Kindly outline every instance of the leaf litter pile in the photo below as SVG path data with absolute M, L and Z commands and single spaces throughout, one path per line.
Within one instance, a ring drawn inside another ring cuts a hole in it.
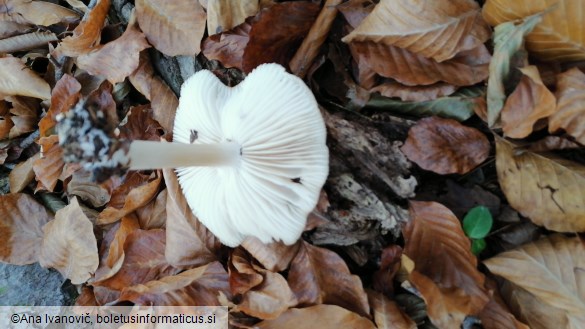
M 57 270 L 78 289 L 77 305 L 228 305 L 231 327 L 239 328 L 585 328 L 585 245 L 579 233 L 585 231 L 585 0 L 503 1 L 442 0 L 210 1 L 78 1 L 1 0 L 0 13 L 0 189 L 0 261 L 15 265 L 38 263 Z M 277 242 L 265 244 L 250 236 L 237 248 L 227 248 L 199 222 L 188 205 L 173 169 L 132 171 L 99 179 L 76 163 L 68 162 L 56 128 L 60 117 L 77 106 L 89 107 L 120 140 L 172 140 L 173 124 L 182 72 L 165 72 L 157 63 L 163 60 L 193 63 L 191 72 L 207 68 L 231 87 L 262 63 L 278 63 L 305 80 L 319 102 L 326 126 L 330 160 L 329 177 L 301 238 L 293 246 Z

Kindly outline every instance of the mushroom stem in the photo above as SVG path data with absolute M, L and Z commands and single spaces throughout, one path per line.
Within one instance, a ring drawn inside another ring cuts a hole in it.
M 198 144 L 168 143 L 152 141 L 135 140 L 130 145 L 130 149 L 128 154 L 130 158 L 130 170 L 141 170 L 184 167 L 195 166 L 226 166 L 233 165 L 238 158 L 240 153 L 240 146 L 233 142 L 228 142 L 213 144 Z

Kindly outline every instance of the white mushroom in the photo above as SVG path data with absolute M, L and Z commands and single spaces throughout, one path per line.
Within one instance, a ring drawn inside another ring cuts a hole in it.
M 182 87 L 180 100 L 175 119 L 173 144 L 134 140 L 130 146 L 130 169 L 176 168 L 180 184 L 191 208 L 200 221 L 225 244 L 232 247 L 239 245 L 246 236 L 254 236 L 267 243 L 277 239 L 291 245 L 299 238 L 305 226 L 307 216 L 315 206 L 328 173 L 328 150 L 326 144 L 326 129 L 314 96 L 301 79 L 288 73 L 279 64 L 264 64 L 252 71 L 243 82 L 232 88 L 225 86 L 211 71 L 200 71 L 187 80 Z

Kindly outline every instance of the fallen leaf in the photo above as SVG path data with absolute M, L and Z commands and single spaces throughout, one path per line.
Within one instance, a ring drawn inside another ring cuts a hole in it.
M 63 155 L 63 151 L 59 144 L 59 139 L 57 135 L 50 135 L 52 136 L 40 138 L 39 143 L 41 146 L 41 157 L 34 161 L 33 168 L 37 180 L 49 191 L 53 191 L 63 171 L 64 166 Z
M 151 229 L 164 228 L 166 224 L 167 220 L 166 212 L 167 194 L 167 188 L 159 193 L 154 201 L 149 203 L 145 206 L 136 210 L 136 214 L 141 228 L 147 230 Z
M 394 279 L 401 266 L 402 247 L 395 245 L 390 245 L 382 250 L 382 253 L 380 257 L 380 267 L 373 275 L 373 288 L 378 291 L 390 297 L 394 292 Z
M 76 298 L 74 306 L 100 306 L 96 299 L 92 288 L 88 286 L 85 285 L 81 287 L 81 292 L 77 298 Z
M 511 64 L 511 59 L 519 50 L 523 49 L 524 41 L 524 36 L 534 29 L 534 28 L 542 19 L 542 13 L 527 17 L 517 25 L 513 22 L 509 22 L 503 23 L 495 27 L 493 38 L 494 42 L 494 49 L 492 59 L 489 66 L 489 75 L 487 93 L 487 117 L 489 126 L 492 127 L 497 123 L 506 98 L 505 85 L 512 69 Z
M 555 150 L 578 149 L 584 146 L 570 140 L 566 137 L 557 136 L 553 136 L 549 135 L 540 140 L 534 142 L 529 145 L 529 150 L 533 152 L 540 153 L 547 152 Z
M 289 64 L 292 73 L 304 79 L 314 60 L 317 56 L 331 29 L 338 12 L 337 6 L 341 4 L 344 0 L 326 0 L 319 14 L 299 48 L 291 60 Z
M 480 88 L 467 88 L 458 91 L 450 96 L 444 97 L 429 101 L 417 102 L 406 102 L 373 95 L 366 106 L 379 111 L 388 111 L 423 117 L 435 115 L 441 117 L 454 119 L 458 121 L 464 121 L 470 118 L 477 111 L 481 111 L 485 106 L 485 92 Z
M 51 92 L 51 105 L 46 115 L 39 121 L 40 137 L 46 137 L 55 133 L 52 129 L 56 124 L 56 116 L 67 111 L 77 103 L 80 97 L 81 85 L 75 78 L 68 74 L 64 74 L 62 78 L 57 82 Z
M 289 266 L 290 263 L 297 253 L 300 246 L 300 241 L 292 245 L 287 245 L 280 241 L 267 244 L 262 243 L 258 238 L 249 236 L 242 242 L 241 246 L 267 270 L 275 272 L 280 272 L 286 270 Z
M 10 129 L 9 138 L 13 139 L 36 130 L 39 122 L 38 113 L 39 107 L 38 99 L 15 96 L 9 96 L 5 99 L 12 103 L 12 109 L 10 110 L 13 127 Z
M 171 169 L 164 169 L 163 173 L 167 187 L 167 193 L 166 212 L 167 219 L 166 226 L 166 234 L 167 240 L 165 254 L 169 263 L 178 266 L 197 266 L 209 263 L 217 258 L 216 254 L 220 252 L 221 248 L 221 244 L 217 238 L 203 225 L 199 221 L 193 213 L 186 200 L 179 185 L 176 173 Z
M 262 283 L 264 278 L 252 265 L 251 257 L 241 248 L 235 248 L 231 254 L 228 263 L 229 280 L 231 292 L 235 295 L 241 295 Z
M 372 11 L 375 8 L 376 4 L 373 0 L 349 0 L 337 6 L 337 8 L 341 13 L 349 24 L 353 29 L 357 28 L 359 25 Z
M 401 310 L 396 302 L 389 299 L 383 294 L 372 290 L 367 290 L 368 295 L 368 299 L 373 311 L 374 320 L 378 329 L 413 329 L 417 328 L 416 323 L 411 319 Z
M 80 24 L 73 30 L 73 35 L 65 37 L 56 49 L 51 53 L 57 58 L 63 56 L 76 57 L 84 54 L 92 50 L 95 46 L 99 45 L 101 34 L 110 6 L 110 0 L 97 0 L 91 10 L 85 14 Z
M 26 194 L 17 193 L 13 194 L 0 195 L 0 241 L 4 241 L 0 244 L 0 261 L 15 265 L 20 265 L 31 264 L 39 261 L 43 236 L 43 227 L 53 218 L 43 206 L 30 196 Z
M 386 45 L 392 45 L 440 62 L 453 58 L 459 52 L 475 48 L 484 43 L 490 37 L 490 32 L 486 23 L 482 19 L 479 6 L 476 2 L 469 0 L 443 1 L 432 1 L 382 0 L 354 31 L 342 39 L 345 42 L 370 41 Z
M 583 268 L 585 268 L 585 247 L 579 238 L 570 238 L 559 235 L 553 235 L 503 253 L 484 261 L 490 272 L 502 277 L 514 284 L 515 297 L 520 301 L 521 312 L 521 320 L 525 321 L 530 327 L 535 329 L 556 327 L 571 328 L 580 328 L 585 321 L 585 292 L 582 285 L 584 277 Z
M 206 23 L 206 14 L 203 8 L 197 0 L 166 1 L 162 2 L 154 0 L 135 0 L 137 18 L 140 27 L 146 36 L 149 42 L 157 49 L 168 56 L 186 55 L 189 56 L 197 55 L 200 51 L 200 43 L 205 31 Z
M 528 66 L 523 68 L 519 68 L 523 75 L 517 87 L 507 99 L 501 113 L 501 124 L 505 135 L 512 138 L 522 138 L 526 137 L 532 133 L 533 127 L 538 120 L 545 118 L 555 113 L 556 98 L 543 83 L 536 66 Z
M 412 102 L 418 102 L 429 101 L 452 94 L 456 91 L 457 87 L 447 83 L 441 82 L 425 86 L 407 86 L 395 81 L 386 81 L 375 87 L 370 89 L 370 92 L 379 92 L 382 96 L 390 98 L 399 98 L 403 101 Z
M 46 100 L 50 98 L 51 93 L 50 86 L 33 71 L 24 65 L 21 59 L 13 57 L 4 57 L 0 59 L 0 98 L 4 99 L 7 96 L 11 96 L 15 95 L 32 97 Z
M 134 188 L 129 191 L 128 194 L 123 196 L 124 200 L 123 207 L 118 208 L 112 204 L 116 201 L 114 193 L 106 209 L 101 212 L 98 218 L 98 224 L 103 225 L 112 223 L 129 214 L 139 208 L 149 203 L 156 195 L 159 189 L 162 178 L 162 175 L 157 171 L 152 178 L 145 184 Z
M 429 317 L 434 324 L 441 328 L 459 328 L 465 317 L 469 315 L 478 315 L 489 300 L 488 296 L 484 288 L 485 277 L 477 270 L 477 260 L 471 252 L 471 245 L 469 240 L 465 235 L 459 221 L 451 211 L 442 205 L 434 202 L 410 201 L 410 208 L 411 219 L 406 225 L 403 230 L 405 241 L 404 254 L 414 261 L 415 267 L 409 276 L 409 280 L 420 292 L 427 305 Z
M 249 22 L 251 19 L 237 26 L 230 30 L 220 34 L 216 34 L 209 37 L 203 42 L 202 51 L 206 58 L 213 60 L 217 60 L 222 63 L 223 66 L 227 68 L 235 67 L 242 70 L 242 62 L 245 48 L 249 40 L 249 34 L 252 27 Z
M 143 140 L 160 141 L 161 138 L 162 128 L 158 122 L 153 119 L 151 107 L 147 105 L 143 105 L 139 106 L 135 106 L 130 108 L 123 123 L 122 122 L 118 128 L 120 132 L 119 139 L 135 140 Z
M 277 3 L 265 9 L 261 10 L 251 23 L 252 27 L 249 34 L 249 41 L 244 51 L 242 62 L 242 68 L 244 72 L 248 73 L 261 64 L 266 63 L 278 63 L 286 66 L 294 54 L 293 52 L 299 45 L 310 29 L 320 10 L 319 5 L 309 2 L 286 2 L 282 3 Z
M 35 174 L 33 169 L 33 165 L 36 160 L 41 156 L 38 154 L 27 159 L 27 160 L 16 165 L 9 175 L 10 193 L 16 193 L 20 192 L 25 189 L 28 184 L 34 180 Z
M 405 85 L 411 86 L 422 85 L 429 85 L 439 82 L 446 82 L 458 86 L 466 86 L 475 84 L 484 80 L 488 77 L 488 67 L 491 57 L 486 47 L 482 45 L 470 50 L 461 52 L 448 61 L 438 62 L 401 48 L 372 42 L 351 42 L 350 46 L 354 58 L 363 57 L 357 60 L 368 66 L 376 73 L 387 78 L 392 78 Z
M 39 262 L 41 266 L 54 268 L 60 272 L 64 278 L 70 279 L 72 284 L 82 284 L 91 278 L 98 267 L 99 261 L 98 251 L 96 238 L 93 231 L 93 224 L 84 213 L 76 198 L 72 199 L 71 203 L 57 212 L 54 220 L 45 225 L 40 258 Z
M 36 25 L 47 26 L 60 23 L 69 23 L 73 22 L 79 18 L 79 15 L 74 11 L 53 3 L 41 1 L 29 1 L 17 0 L 19 1 L 4 0 L 2 3 L 3 9 L 1 14 L 2 20 L 14 21 L 21 23 L 31 23 Z
M 93 75 L 102 76 L 113 84 L 123 82 L 125 78 L 134 72 L 139 67 L 139 53 L 143 50 L 150 47 L 143 33 L 137 27 L 132 18 L 123 34 L 119 38 L 104 45 L 97 46 L 90 52 L 82 55 L 78 57 L 76 62 L 79 67 Z
M 113 239 L 110 244 L 105 261 L 105 265 L 111 268 L 115 267 L 116 263 L 124 258 L 124 245 L 127 238 L 130 234 L 140 228 L 138 222 L 136 218 L 132 216 L 127 216 L 120 219 L 120 224 L 117 230 Z
M 530 329 L 525 324 L 517 320 L 514 315 L 510 313 L 510 311 L 499 294 L 494 280 L 486 280 L 486 288 L 489 288 L 493 294 L 491 299 L 481 312 L 479 316 L 482 326 L 486 329 L 498 329 L 502 328 L 511 329 Z
M 129 301 L 137 305 L 152 306 L 150 305 L 165 306 L 220 306 L 218 298 L 220 293 L 230 297 L 226 271 L 219 262 L 212 262 L 212 263 L 188 270 L 176 275 L 164 277 L 158 280 L 125 288 L 122 292 L 118 301 Z
M 5 53 L 10 53 L 38 48 L 46 47 L 50 42 L 54 42 L 59 40 L 55 34 L 51 32 L 37 31 L 7 38 L 0 40 L 0 52 Z
M 123 245 L 124 257 L 123 262 L 119 270 L 112 276 L 104 280 L 97 279 L 98 281 L 92 282 L 93 288 L 102 287 L 107 288 L 115 291 L 120 292 L 124 289 L 135 285 L 142 284 L 168 276 L 178 274 L 180 270 L 170 265 L 166 260 L 164 256 L 165 234 L 164 230 L 158 229 L 145 231 L 139 229 L 131 231 L 126 237 Z M 97 298 L 98 291 L 94 290 Z M 114 295 L 115 299 L 118 297 Z
M 209 35 L 213 35 L 230 30 L 245 21 L 247 17 L 254 16 L 259 10 L 259 0 L 246 0 L 234 2 L 229 0 L 216 0 L 210 2 L 206 9 L 207 9 L 207 27 Z
M 321 304 L 332 304 L 341 306 L 364 316 L 369 315 L 370 307 L 362 283 L 358 276 L 352 275 L 342 258 L 330 250 L 313 246 L 303 241 L 297 254 L 291 263 L 288 276 L 289 285 L 297 297 L 299 305 L 307 306 Z
M 549 130 L 551 133 L 562 129 L 575 138 L 580 144 L 585 144 L 585 121 L 584 117 L 585 109 L 585 95 L 581 92 L 585 86 L 585 74 L 575 67 L 557 76 L 557 89 L 556 94 L 557 98 L 556 111 L 549 119 Z
M 543 226 L 550 230 L 561 232 L 580 232 L 585 231 L 585 207 L 583 203 L 585 199 L 585 170 L 582 165 L 562 159 L 547 157 L 523 150 L 515 150 L 514 145 L 503 139 L 496 136 L 496 166 L 499 183 L 510 205 L 516 210 L 536 224 Z
M 463 174 L 468 172 L 484 161 L 489 156 L 490 145 L 485 135 L 473 128 L 465 126 L 452 119 L 445 119 L 437 117 L 430 117 L 419 120 L 409 131 L 408 137 L 401 149 L 404 154 L 423 169 L 442 174 L 450 174 L 454 173 Z
M 297 300 L 294 294 L 286 280 L 281 274 L 261 269 L 257 269 L 263 278 L 262 282 L 249 290 L 243 294 L 241 302 L 232 310 L 238 312 L 242 312 L 251 316 L 262 319 L 275 319 L 288 309 L 297 305 Z
M 538 58 L 549 61 L 576 61 L 585 59 L 585 36 L 580 30 L 584 23 L 585 5 L 582 1 L 561 0 L 527 1 L 519 1 L 511 2 L 500 0 L 487 0 L 482 13 L 485 20 L 493 26 L 509 21 L 523 19 L 532 14 L 549 10 L 543 17 L 542 22 L 537 25 L 532 32 L 526 36 L 526 47 Z
M 68 182 L 66 190 L 68 195 L 70 196 L 74 195 L 78 197 L 83 201 L 88 203 L 97 208 L 105 205 L 111 199 L 110 191 L 101 184 L 96 183 L 92 178 L 92 174 L 89 172 L 80 170 L 73 173 L 71 180 Z
M 1 101 L 0 102 L 0 140 L 6 139 L 8 136 L 11 129 L 14 125 L 11 119 L 9 103 L 3 100 Z
M 335 305 L 318 305 L 304 308 L 292 308 L 286 311 L 279 317 L 273 320 L 265 320 L 255 325 L 260 329 L 286 329 L 309 328 L 336 329 L 374 329 L 376 328 L 370 320 L 357 314 Z
M 172 140 L 172 134 L 176 109 L 178 105 L 178 98 L 172 91 L 155 72 L 148 58 L 147 54 L 143 53 L 140 56 L 140 62 L 139 66 L 129 78 L 133 86 L 151 102 L 151 106 L 153 110 L 152 117 L 160 123 L 166 133 L 164 137 L 168 140 Z

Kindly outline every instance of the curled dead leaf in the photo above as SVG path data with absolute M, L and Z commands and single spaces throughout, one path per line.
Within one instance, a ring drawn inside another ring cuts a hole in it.
M 56 124 L 56 116 L 69 110 L 72 106 L 76 104 L 80 97 L 81 85 L 75 78 L 68 74 L 64 74 L 62 78 L 55 84 L 55 86 L 51 92 L 51 105 L 46 115 L 39 121 L 40 136 L 45 137 L 55 133 L 51 130 Z
M 463 174 L 468 172 L 484 161 L 489 156 L 490 144 L 485 135 L 473 128 L 465 126 L 454 120 L 435 117 L 420 119 L 409 131 L 408 137 L 401 149 L 408 158 L 424 169 L 441 174 L 449 174 L 456 173 Z
M 280 272 L 286 270 L 300 247 L 300 241 L 292 245 L 287 245 L 281 242 L 274 242 L 267 244 L 262 243 L 260 240 L 254 237 L 248 237 L 242 242 L 241 246 L 252 256 L 266 269 L 275 272 Z
M 304 308 L 292 308 L 286 311 L 279 317 L 273 320 L 266 320 L 259 323 L 256 326 L 261 329 L 286 329 L 309 328 L 336 329 L 376 329 L 375 325 L 368 319 L 357 314 L 335 305 L 317 305 Z
M 41 157 L 34 161 L 33 168 L 37 180 L 42 183 L 45 188 L 49 191 L 53 191 L 63 171 L 64 166 L 63 155 L 63 151 L 59 144 L 58 135 L 52 135 L 48 137 L 42 137 L 39 141 L 41 148 Z
M 45 100 L 50 98 L 51 93 L 49 84 L 42 79 L 33 71 L 24 65 L 21 59 L 13 57 L 4 57 L 0 59 L 0 98 L 4 99 L 7 96 L 15 95 L 32 97 Z
M 92 8 L 84 16 L 81 22 L 74 30 L 72 35 L 64 38 L 57 48 L 51 53 L 57 58 L 64 56 L 75 57 L 86 53 L 90 51 L 99 44 L 102 29 L 104 25 L 107 14 L 110 7 L 111 0 L 97 0 Z
M 585 86 L 585 74 L 577 68 L 573 68 L 557 76 L 558 81 L 556 94 L 557 98 L 556 112 L 549 118 L 549 131 L 552 132 L 562 129 L 575 138 L 580 144 L 585 144 L 585 96 L 582 91 Z
M 372 290 L 368 290 L 368 299 L 373 311 L 374 320 L 378 329 L 413 329 L 417 328 L 416 323 L 411 319 L 401 310 L 396 302 L 391 300 L 383 294 Z

